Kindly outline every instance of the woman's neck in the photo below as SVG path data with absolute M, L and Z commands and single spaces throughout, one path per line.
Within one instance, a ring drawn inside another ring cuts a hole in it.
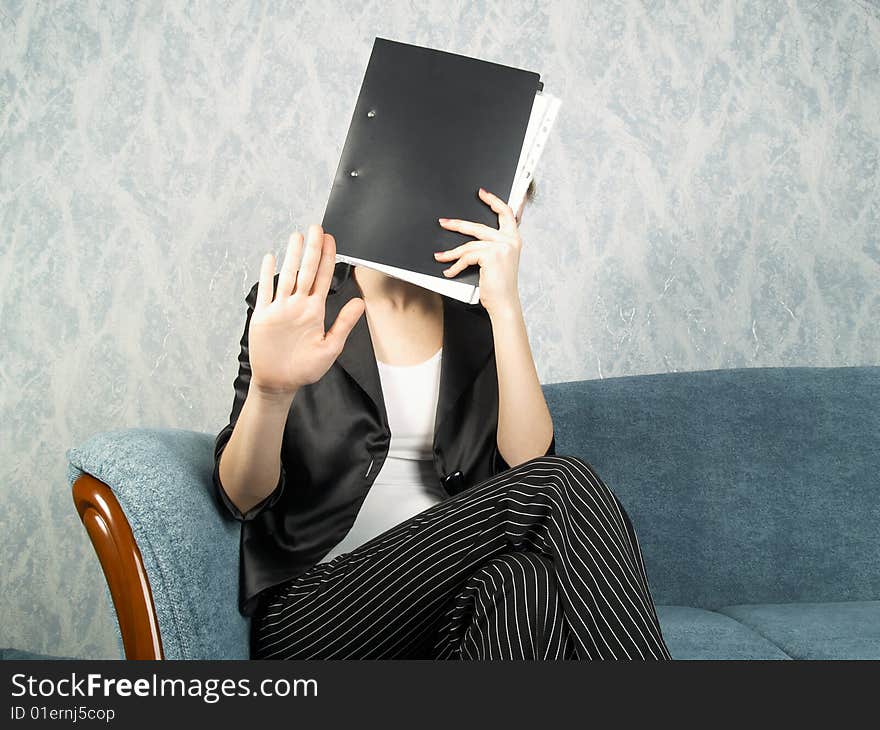
M 360 290 L 362 297 L 369 306 L 373 307 L 377 305 L 392 312 L 405 312 L 415 310 L 435 310 L 441 295 L 419 286 L 387 275 L 376 270 L 358 266 L 353 266 L 352 275 Z

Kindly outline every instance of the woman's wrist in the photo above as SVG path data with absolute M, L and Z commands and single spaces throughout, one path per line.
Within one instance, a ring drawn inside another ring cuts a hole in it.
M 522 319 L 523 315 L 519 300 L 516 301 L 506 302 L 500 305 L 487 308 L 487 311 L 493 324 L 512 321 L 516 321 Z
M 248 390 L 247 399 L 253 401 L 256 407 L 263 411 L 288 411 L 291 405 L 297 390 L 289 391 L 273 391 L 265 389 L 252 383 Z

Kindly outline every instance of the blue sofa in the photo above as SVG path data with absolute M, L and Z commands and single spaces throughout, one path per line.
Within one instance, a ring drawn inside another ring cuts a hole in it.
M 575 454 L 588 461 L 622 500 L 638 533 L 663 632 L 674 659 L 880 659 L 880 366 L 752 368 L 667 373 L 548 384 L 543 387 L 554 419 L 558 454 Z M 159 656 L 171 659 L 248 658 L 249 625 L 237 610 L 239 525 L 220 512 L 212 495 L 213 434 L 167 429 L 128 429 L 100 433 L 67 452 L 69 483 L 77 496 L 78 507 L 102 561 L 119 620 L 120 656 Z

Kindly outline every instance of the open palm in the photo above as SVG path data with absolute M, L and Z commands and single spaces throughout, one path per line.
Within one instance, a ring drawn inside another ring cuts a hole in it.
M 336 249 L 334 236 L 323 232 L 321 225 L 313 224 L 309 227 L 307 244 L 299 232 L 294 232 L 290 237 L 284 262 L 278 278 L 277 290 L 273 292 L 276 258 L 269 252 L 263 257 L 255 304 L 248 330 L 251 387 L 269 395 L 291 395 L 301 387 L 315 382 L 324 375 L 341 352 L 349 334 L 366 307 L 363 298 L 353 298 L 342 308 L 332 326 L 325 332 L 324 324 L 326 300 L 334 271 Z

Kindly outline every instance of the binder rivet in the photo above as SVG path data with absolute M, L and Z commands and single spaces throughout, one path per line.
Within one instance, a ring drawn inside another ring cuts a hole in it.
M 358 175 L 358 171 L 355 169 L 350 171 L 350 176 L 355 177 L 359 176 Z
M 373 118 L 376 114 L 375 110 L 369 110 L 367 113 L 367 117 Z

